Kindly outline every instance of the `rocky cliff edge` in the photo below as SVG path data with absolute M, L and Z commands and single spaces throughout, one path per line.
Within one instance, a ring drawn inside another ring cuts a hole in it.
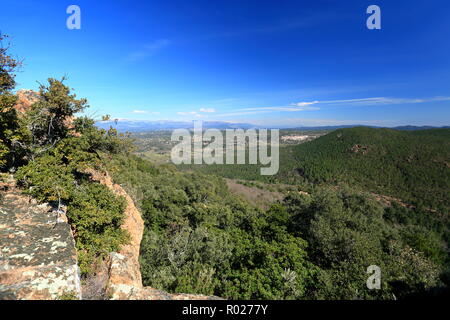
M 139 257 L 140 244 L 142 239 L 144 228 L 144 222 L 139 211 L 131 198 L 120 185 L 114 183 L 108 174 L 95 171 L 89 171 L 93 179 L 98 181 L 106 186 L 117 195 L 122 196 L 126 199 L 127 205 L 125 212 L 125 219 L 122 227 L 130 233 L 130 244 L 121 247 L 119 252 L 110 253 L 109 274 L 107 284 L 107 291 L 111 299 L 118 300 L 216 300 L 221 298 L 213 296 L 209 296 L 189 294 L 170 294 L 166 292 L 152 288 L 143 286 L 140 270 Z
M 75 245 L 70 227 L 62 212 L 58 212 L 51 206 L 47 204 L 38 204 L 33 200 L 21 194 L 20 190 L 16 189 L 14 182 L 11 177 L 7 182 L 0 183 L 0 299 L 9 300 L 54 300 L 69 295 L 73 298 L 81 299 L 81 285 Z

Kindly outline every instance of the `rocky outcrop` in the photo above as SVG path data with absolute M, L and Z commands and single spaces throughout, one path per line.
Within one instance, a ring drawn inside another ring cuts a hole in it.
M 369 148 L 368 146 L 364 146 L 357 144 L 348 150 L 353 153 L 360 153 L 364 155 L 365 155 L 369 152 Z
M 107 292 L 111 299 L 118 300 L 215 300 L 220 298 L 212 296 L 197 295 L 189 294 L 170 294 L 163 291 L 148 287 L 143 287 L 140 270 L 139 257 L 140 244 L 142 239 L 144 227 L 144 222 L 139 211 L 136 207 L 133 200 L 120 185 L 114 183 L 108 174 L 90 170 L 93 179 L 105 185 L 117 195 L 122 196 L 126 199 L 127 205 L 125 212 L 125 219 L 122 227 L 129 232 L 131 238 L 129 244 L 121 247 L 119 252 L 110 253 L 109 270 L 109 277 L 107 283 Z
M 25 112 L 29 109 L 31 105 L 39 100 L 39 93 L 36 92 L 32 90 L 26 89 L 22 89 L 17 91 L 16 95 L 18 99 L 16 103 L 15 108 L 19 113 L 19 114 L 23 114 Z
M 26 112 L 30 109 L 33 104 L 39 101 L 40 97 L 40 93 L 32 90 L 26 89 L 21 89 L 16 92 L 17 100 L 16 104 L 14 106 L 19 116 L 20 117 L 24 116 Z M 65 118 L 64 123 L 68 126 L 69 130 L 74 128 L 73 124 L 75 117 L 70 116 Z M 79 136 L 79 133 L 73 132 L 73 130 L 70 134 L 75 136 Z
M 0 299 L 26 299 L 39 300 L 58 299 L 66 295 L 81 299 L 81 291 L 79 270 L 77 260 L 75 245 L 71 230 L 65 219 L 48 204 L 39 204 L 22 195 L 20 191 L 15 188 L 14 183 L 11 179 L 6 183 L 0 183 L 0 234 Z

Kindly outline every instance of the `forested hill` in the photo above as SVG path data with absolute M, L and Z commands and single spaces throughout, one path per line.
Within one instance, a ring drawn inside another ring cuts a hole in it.
M 298 180 L 319 183 L 347 183 L 376 193 L 397 197 L 411 204 L 429 206 L 444 212 L 450 207 L 448 193 L 450 189 L 450 129 L 437 129 L 413 131 L 402 131 L 390 129 L 379 129 L 364 127 L 357 127 L 337 130 L 310 142 L 295 146 L 289 151 L 289 156 L 282 160 L 280 178 L 292 176 L 292 172 L 296 171 Z

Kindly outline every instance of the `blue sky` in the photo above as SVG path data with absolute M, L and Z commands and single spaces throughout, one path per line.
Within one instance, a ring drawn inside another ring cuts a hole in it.
M 24 60 L 25 65 L 17 77 L 18 88 L 35 89 L 49 77 L 69 76 L 68 83 L 79 96 L 88 98 L 91 107 L 86 113 L 95 116 L 109 114 L 114 118 L 144 120 L 215 120 L 252 123 L 272 127 L 360 124 L 391 126 L 408 124 L 419 125 L 450 125 L 450 4 L 448 0 L 383 1 L 379 0 L 313 1 L 218 0 L 200 1 L 135 1 L 131 0 L 59 1 L 2 0 L 0 15 L 0 30 L 12 37 L 13 53 Z M 81 9 L 81 30 L 66 29 L 66 7 L 76 3 Z M 367 7 L 373 3 L 381 8 L 381 30 L 367 30 Z

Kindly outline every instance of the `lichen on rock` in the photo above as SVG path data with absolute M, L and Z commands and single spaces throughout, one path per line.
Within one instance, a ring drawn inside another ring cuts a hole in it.
M 81 285 L 75 245 L 70 226 L 65 222 L 58 221 L 59 214 L 54 211 L 51 206 L 46 204 L 40 205 L 34 203 L 27 197 L 21 194 L 10 181 L 8 186 L 2 188 L 9 190 L 2 194 L 0 205 L 0 299 L 30 299 L 34 300 L 47 299 L 56 299 L 65 294 L 70 293 L 81 299 Z

